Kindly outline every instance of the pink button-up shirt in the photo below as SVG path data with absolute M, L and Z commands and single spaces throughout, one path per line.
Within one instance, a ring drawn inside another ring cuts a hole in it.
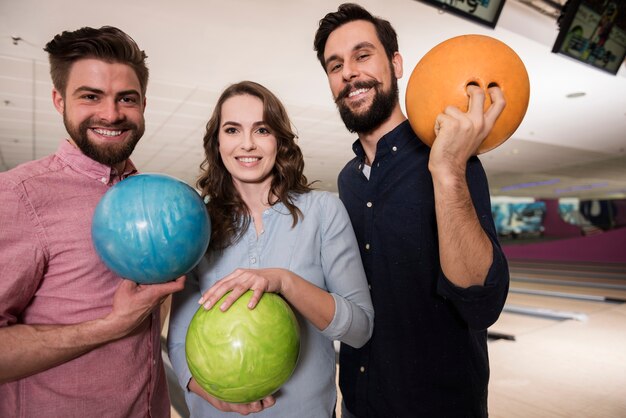
M 90 232 L 92 215 L 102 195 L 114 184 L 135 171 L 133 166 L 120 177 L 109 167 L 91 160 L 65 140 L 54 155 L 22 165 L 0 175 L 0 328 L 17 324 L 72 324 L 103 317 L 111 311 L 113 295 L 121 280 L 100 261 L 92 245 Z M 64 364 L 22 379 L 0 385 L 0 417 L 58 417 L 62 418 L 145 417 L 170 417 L 170 404 L 161 353 L 159 310 L 156 309 L 140 331 L 120 340 L 106 344 Z

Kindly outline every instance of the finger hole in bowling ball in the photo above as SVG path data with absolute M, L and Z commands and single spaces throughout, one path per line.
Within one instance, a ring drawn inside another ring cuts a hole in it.
M 490 89 L 488 88 L 496 87 L 500 87 L 496 82 L 493 82 L 489 83 L 487 88 Z

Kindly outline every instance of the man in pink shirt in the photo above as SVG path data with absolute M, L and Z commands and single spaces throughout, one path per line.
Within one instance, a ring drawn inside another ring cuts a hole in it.
M 93 211 L 103 194 L 115 184 L 136 171 L 129 157 L 144 131 L 145 94 L 148 78 L 145 55 L 128 35 L 112 26 L 98 29 L 86 28 L 60 34 L 47 44 L 54 87 L 52 97 L 54 105 L 62 116 L 69 138 L 61 143 L 55 154 L 17 167 L 0 175 L 0 417 L 170 417 L 170 403 L 161 355 L 159 306 L 169 294 L 183 289 L 185 278 L 159 285 L 139 285 L 115 275 L 100 261 L 92 245 L 90 229 Z

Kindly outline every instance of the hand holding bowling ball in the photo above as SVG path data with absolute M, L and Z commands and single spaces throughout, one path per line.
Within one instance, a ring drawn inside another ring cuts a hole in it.
M 92 239 L 96 252 L 108 268 L 120 276 L 141 284 L 162 283 L 173 280 L 185 274 L 195 266 L 206 252 L 210 240 L 211 226 L 206 206 L 197 192 L 185 183 L 173 177 L 159 174 L 142 174 L 129 177 L 114 186 L 102 197 L 95 210 L 92 222 Z
M 215 398 L 232 403 L 249 403 L 262 399 L 278 390 L 291 376 L 296 366 L 300 347 L 300 332 L 296 317 L 287 303 L 279 295 L 265 292 L 254 309 L 248 308 L 248 302 L 253 292 L 248 290 L 225 311 L 218 309 L 228 295 L 224 295 L 210 310 L 200 307 L 192 319 L 187 332 L 185 349 L 188 366 L 196 382 L 208 393 Z
M 445 41 L 434 47 L 418 62 L 408 82 L 406 96 L 406 108 L 409 121 L 416 134 L 427 145 L 432 146 L 435 140 L 438 115 L 442 114 L 448 106 L 453 106 L 464 112 L 468 111 L 468 85 L 475 85 L 485 91 L 484 111 L 491 106 L 491 98 L 487 90 L 492 86 L 498 86 L 504 95 L 506 104 L 489 133 L 478 147 L 477 154 L 486 152 L 500 145 L 513 134 L 522 121 L 528 107 L 530 91 L 529 79 L 524 64 L 516 53 L 504 43 L 491 37 L 480 35 L 463 35 Z

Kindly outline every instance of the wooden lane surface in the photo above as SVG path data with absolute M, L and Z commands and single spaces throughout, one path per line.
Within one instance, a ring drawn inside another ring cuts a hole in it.
M 538 309 L 575 312 L 586 315 L 584 321 L 550 319 L 504 312 L 489 330 L 514 336 L 516 341 L 498 340 L 489 342 L 491 377 L 489 391 L 490 418 L 541 418 L 545 417 L 582 418 L 626 417 L 626 304 L 620 304 L 509 292 L 506 305 Z M 527 264 L 522 271 L 516 263 L 511 266 L 511 288 L 539 290 L 578 294 L 605 296 L 626 299 L 626 277 L 620 267 L 603 269 L 583 263 L 561 265 L 554 263 L 538 267 L 539 263 L 532 263 L 531 270 Z M 517 280 L 520 276 L 534 281 Z M 598 283 L 609 286 L 597 288 Z
M 513 418 L 554 417 L 581 418 L 626 417 L 626 305 L 604 304 L 605 308 L 577 306 L 588 311 L 589 316 L 587 321 L 555 321 L 532 319 L 519 320 L 527 325 L 519 328 L 515 341 L 498 340 L 489 342 L 491 373 L 489 401 L 490 417 L 499 418 Z M 511 319 L 511 315 L 503 314 L 504 322 Z
M 522 263 L 510 261 L 511 289 L 528 289 L 534 291 L 562 292 L 585 295 L 599 296 L 626 300 L 626 265 L 579 263 L 531 262 Z
M 565 271 L 577 273 L 585 272 L 589 275 L 612 276 L 626 278 L 626 264 L 616 263 L 603 263 L 573 262 L 539 261 L 529 261 L 509 260 L 508 264 L 511 270 L 531 272 L 535 271 L 546 272 L 554 271 L 558 273 Z

